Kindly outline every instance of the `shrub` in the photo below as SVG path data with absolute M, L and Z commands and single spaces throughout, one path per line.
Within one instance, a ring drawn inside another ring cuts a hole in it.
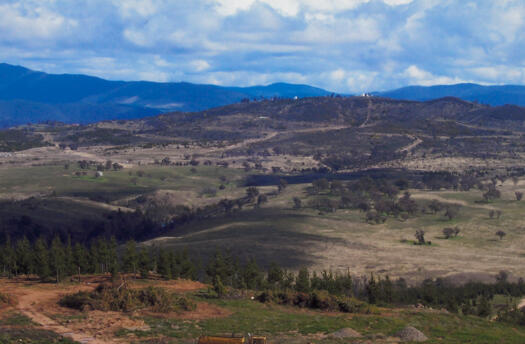
M 0 304 L 10 304 L 12 300 L 10 296 L 6 294 L 0 292 Z
M 368 311 L 369 305 L 363 302 L 350 297 L 338 297 L 326 291 L 321 291 L 317 290 L 310 293 L 298 292 L 287 292 L 283 291 L 275 292 L 267 290 L 256 296 L 257 300 L 264 303 L 275 303 L 281 305 L 291 305 L 302 308 L 308 308 L 329 311 L 336 311 L 348 313 L 363 313 Z
M 185 296 L 183 296 L 177 299 L 176 302 L 177 308 L 178 308 L 184 311 L 192 311 L 196 309 L 196 304 Z
M 147 308 L 155 312 L 160 312 L 165 313 L 179 309 L 184 310 L 190 310 L 195 309 L 195 305 L 188 299 L 184 297 L 177 298 L 164 289 L 155 287 L 150 287 L 139 290 L 129 289 L 125 287 L 117 288 L 101 284 L 92 292 L 77 292 L 79 293 L 64 296 L 58 303 L 62 306 L 82 310 L 90 309 L 106 311 L 119 311 L 128 312 L 139 309 Z

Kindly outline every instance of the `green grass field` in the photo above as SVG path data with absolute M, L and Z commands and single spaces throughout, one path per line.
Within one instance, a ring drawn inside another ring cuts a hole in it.
M 222 182 L 220 178 L 225 177 L 227 181 L 225 185 L 229 187 L 220 191 L 225 194 L 236 187 L 245 174 L 242 170 L 238 170 L 204 166 L 194 168 L 196 172 L 191 172 L 191 167 L 162 167 L 146 166 L 142 168 L 136 168 L 117 171 L 104 171 L 104 177 L 96 178 L 94 169 L 84 170 L 78 169 L 74 163 L 66 170 L 63 165 L 0 168 L 0 194 L 21 194 L 50 193 L 54 191 L 58 196 L 77 196 L 88 197 L 94 195 L 110 195 L 113 201 L 131 195 L 136 195 L 160 189 L 173 190 L 186 190 L 199 192 L 206 187 L 218 187 Z M 74 172 L 87 172 L 86 176 L 76 176 Z
M 193 339 L 203 334 L 242 334 L 251 333 L 268 336 L 270 343 L 361 343 L 367 340 L 376 343 L 392 342 L 390 338 L 398 331 L 406 326 L 413 326 L 425 333 L 429 339 L 428 343 L 523 343 L 525 339 L 525 331 L 503 323 L 493 322 L 477 317 L 455 315 L 437 311 L 422 311 L 381 309 L 381 314 L 359 315 L 345 315 L 334 313 L 330 314 L 316 311 L 298 310 L 290 307 L 262 304 L 256 301 L 238 300 L 210 300 L 206 300 L 230 311 L 233 315 L 223 318 L 200 320 L 187 320 L 146 317 L 145 321 L 151 327 L 151 331 L 130 331 L 122 330 L 117 333 L 121 337 L 137 337 L 139 342 L 151 337 L 164 336 L 172 339 L 174 343 L 191 343 Z M 357 331 L 364 337 L 357 339 L 335 339 L 326 335 L 348 326 Z
M 370 224 L 365 222 L 365 214 L 361 211 L 340 209 L 333 213 L 322 212 L 309 208 L 293 209 L 293 197 L 300 197 L 306 205 L 310 198 L 305 191 L 306 185 L 289 185 L 283 193 L 269 199 L 259 210 L 248 206 L 234 215 L 197 221 L 178 227 L 155 244 L 178 248 L 188 247 L 202 262 L 217 249 L 226 248 L 244 257 L 256 257 L 263 266 L 274 260 L 293 270 L 303 265 L 318 271 L 325 269 L 351 271 L 357 274 L 379 273 L 418 279 L 463 274 L 488 280 L 501 270 L 507 270 L 514 276 L 525 276 L 525 227 L 522 223 L 522 216 L 525 212 L 525 201 L 519 202 L 514 199 L 514 191 L 524 191 L 522 184 L 508 181 L 502 186 L 498 186 L 503 198 L 488 203 L 482 202 L 482 192 L 475 189 L 468 192 L 410 190 L 420 205 L 425 205 L 434 199 L 449 205 L 460 204 L 459 217 L 449 221 L 442 213 L 420 213 L 405 220 L 390 217 L 384 224 Z M 185 167 L 142 166 L 118 171 L 105 171 L 103 177 L 95 178 L 95 169 L 88 170 L 86 176 L 77 176 L 79 169 L 76 163 L 70 163 L 69 169 L 59 165 L 0 168 L 0 194 L 5 198 L 28 197 L 37 193 L 49 195 L 38 201 L 37 209 L 3 207 L 3 212 L 18 216 L 28 212 L 39 221 L 46 221 L 60 227 L 60 223 L 71 224 L 80 218 L 96 219 L 109 211 L 122 207 L 132 210 L 140 205 L 129 202 L 141 194 L 154 195 L 157 191 L 170 194 L 169 201 L 195 208 L 227 198 L 241 197 L 246 192 L 242 183 L 247 174 L 244 170 L 211 166 Z M 423 247 L 409 244 L 415 239 L 414 232 L 423 228 L 427 240 L 433 244 Z M 460 227 L 459 237 L 445 240 L 442 233 L 443 227 Z M 490 210 L 499 210 L 502 214 L 500 218 L 489 218 Z M 507 234 L 501 240 L 494 234 L 501 229 Z M 203 193 L 207 189 L 216 189 L 216 194 L 211 196 Z M 268 192 L 276 187 L 264 187 L 261 191 Z M 222 183 L 225 189 L 218 189 Z

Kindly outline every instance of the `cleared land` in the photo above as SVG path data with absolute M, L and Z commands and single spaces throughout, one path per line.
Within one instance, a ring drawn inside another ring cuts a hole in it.
M 187 297 L 197 304 L 196 310 L 165 314 L 158 314 L 145 311 L 137 311 L 130 313 L 90 311 L 78 311 L 57 306 L 60 296 L 82 290 L 92 290 L 98 282 L 108 281 L 108 276 L 91 276 L 84 279 L 80 285 L 75 283 L 58 285 L 36 284 L 28 281 L 0 279 L 1 290 L 12 297 L 12 304 L 0 306 L 0 339 L 8 343 L 15 338 L 32 343 L 72 343 L 52 333 L 56 332 L 65 337 L 83 343 L 99 344 L 104 343 L 149 343 L 153 342 L 172 343 L 193 343 L 194 339 L 204 333 L 230 333 L 245 334 L 249 332 L 267 336 L 271 343 L 385 343 L 400 342 L 393 334 L 408 325 L 416 327 L 429 337 L 428 343 L 463 343 L 467 341 L 473 343 L 521 343 L 525 338 L 525 331 L 503 323 L 489 321 L 478 317 L 454 315 L 442 310 L 411 308 L 406 309 L 384 308 L 375 308 L 371 314 L 343 314 L 300 309 L 261 303 L 247 299 L 225 300 L 203 298 L 200 290 L 207 288 L 203 284 L 181 280 L 170 282 L 137 280 L 131 282 L 133 288 L 143 288 L 153 284 Z M 330 334 L 344 328 L 353 328 L 362 337 L 339 339 L 335 338 Z

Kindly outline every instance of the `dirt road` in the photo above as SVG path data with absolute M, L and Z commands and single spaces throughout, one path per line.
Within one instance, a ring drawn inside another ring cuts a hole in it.
M 58 288 L 48 285 L 26 288 L 15 288 L 14 284 L 9 283 L 6 287 L 2 286 L 4 290 L 17 299 L 17 303 L 15 307 L 19 312 L 28 317 L 37 324 L 41 325 L 43 329 L 51 331 L 71 339 L 80 343 L 99 344 L 104 344 L 117 343 L 116 341 L 106 340 L 93 337 L 93 335 L 84 331 L 67 327 L 57 322 L 46 314 L 50 309 L 55 308 L 58 301 L 63 294 L 76 292 L 82 290 L 92 290 L 94 287 L 86 286 L 81 286 Z
M 31 292 L 19 297 L 18 305 L 16 307 L 21 313 L 28 317 L 34 322 L 42 326 L 44 329 L 49 330 L 81 343 L 98 344 L 117 343 L 113 341 L 102 340 L 94 337 L 90 334 L 69 328 L 62 325 L 44 314 L 44 309 L 42 305 L 45 303 L 55 302 L 60 298 L 60 294 L 58 291 L 46 290 L 47 291 Z
M 81 312 L 59 306 L 58 302 L 62 296 L 82 291 L 92 291 L 101 283 L 108 283 L 110 276 L 95 275 L 93 276 L 83 276 L 82 284 L 61 284 L 57 285 L 48 283 L 43 284 L 22 279 L 0 279 L 0 290 L 12 297 L 15 301 L 9 308 L 14 309 L 26 316 L 46 330 L 51 331 L 80 343 L 95 344 L 106 344 L 125 343 L 129 342 L 129 338 L 115 338 L 114 333 L 121 328 L 146 331 L 150 329 L 143 319 L 135 318 L 126 313 L 111 311 L 101 311 L 97 310 Z M 187 312 L 182 315 L 174 312 L 173 317 L 182 317 L 190 319 L 206 319 L 212 317 L 229 316 L 229 311 L 206 303 L 200 302 L 195 310 Z M 152 280 L 155 286 L 161 287 L 177 293 L 182 293 L 201 289 L 206 286 L 198 282 L 185 280 L 167 281 L 160 281 Z M 143 283 L 135 284 L 131 281 L 129 287 L 134 288 L 145 288 Z

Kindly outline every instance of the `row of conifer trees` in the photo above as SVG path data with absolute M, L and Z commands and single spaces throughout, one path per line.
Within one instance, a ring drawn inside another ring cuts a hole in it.
M 525 282 L 521 279 L 516 282 L 509 282 L 505 273 L 500 272 L 493 283 L 472 282 L 461 285 L 454 285 L 442 279 L 428 279 L 417 285 L 409 286 L 404 279 L 391 280 L 388 276 L 381 278 L 373 275 L 357 277 L 351 275 L 349 271 L 345 273 L 334 273 L 326 270 L 319 274 L 302 267 L 296 274 L 286 270 L 274 262 L 264 271 L 253 258 L 242 262 L 230 252 L 216 252 L 203 266 L 190 256 L 187 250 L 177 251 L 162 248 L 139 246 L 132 239 L 120 247 L 114 237 L 110 239 L 99 238 L 86 245 L 79 243 L 72 244 L 70 239 L 63 241 L 57 235 L 50 242 L 41 238 L 32 243 L 25 237 L 13 243 L 7 238 L 0 250 L 0 271 L 4 276 L 11 277 L 19 275 L 36 275 L 43 281 L 52 281 L 59 282 L 70 276 L 89 274 L 111 273 L 114 277 L 121 273 L 129 273 L 146 278 L 153 275 L 167 279 L 183 278 L 211 282 L 218 294 L 223 295 L 227 289 L 234 290 L 246 289 L 265 291 L 271 290 L 275 293 L 296 293 L 309 294 L 321 291 L 340 297 L 351 297 L 373 304 L 391 305 L 414 304 L 420 303 L 429 306 L 446 308 L 450 311 L 468 314 L 486 315 L 490 313 L 490 301 L 496 293 L 516 297 L 525 295 Z
M 198 275 L 197 265 L 191 260 L 187 251 L 177 252 L 154 248 L 138 247 L 135 241 L 131 240 L 126 243 L 124 247 L 119 249 L 119 245 L 114 237 L 109 240 L 102 238 L 93 241 L 88 245 L 78 243 L 72 244 L 70 237 L 64 242 L 56 235 L 50 242 L 41 237 L 32 243 L 25 237 L 13 243 L 8 237 L 0 250 L 0 273 L 5 276 L 10 277 L 21 275 L 36 275 L 43 281 L 52 281 L 59 282 L 69 276 L 110 273 L 114 275 L 121 273 L 130 273 L 139 274 L 145 278 L 149 276 L 150 272 L 157 272 L 167 278 L 183 278 L 196 279 Z

